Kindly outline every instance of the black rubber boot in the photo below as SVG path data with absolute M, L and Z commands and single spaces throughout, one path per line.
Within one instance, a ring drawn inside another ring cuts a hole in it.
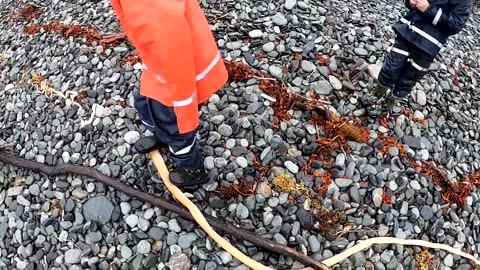
M 389 91 L 389 87 L 383 86 L 379 84 L 376 88 L 375 91 L 375 95 L 378 97 L 385 97 L 387 94 L 388 89 Z
M 386 98 L 386 102 L 385 109 L 388 113 L 389 115 L 393 116 L 397 116 L 405 112 L 404 107 L 404 106 L 408 106 L 408 101 L 406 97 L 402 98 L 394 97 L 391 92 Z
M 389 87 L 383 86 L 379 84 L 373 89 L 372 93 L 364 95 L 361 97 L 360 98 L 360 102 L 361 102 L 363 106 L 371 106 L 371 105 L 376 103 L 378 100 L 383 98 L 386 96 L 389 89 Z
M 209 182 L 209 176 L 203 168 L 197 169 L 174 168 L 170 173 L 170 181 L 177 186 L 187 188 L 191 187 L 192 188 L 196 186 L 204 184 Z
M 154 150 L 162 150 L 168 148 L 168 145 L 159 140 L 156 136 L 148 136 L 146 137 L 141 138 L 134 144 L 134 149 L 139 153 L 145 154 L 149 153 Z
M 404 112 L 403 105 L 407 102 L 405 98 L 399 98 L 393 97 L 391 93 L 386 96 L 387 97 L 379 98 L 374 101 L 371 105 L 367 106 L 367 112 L 369 116 L 375 118 L 381 116 L 398 116 Z
M 367 112 L 370 117 L 375 118 L 389 113 L 386 109 L 386 106 L 389 106 L 388 99 L 387 97 L 370 96 L 370 98 L 363 98 L 367 100 L 369 100 L 369 104 L 364 106 L 366 106 L 366 108 Z

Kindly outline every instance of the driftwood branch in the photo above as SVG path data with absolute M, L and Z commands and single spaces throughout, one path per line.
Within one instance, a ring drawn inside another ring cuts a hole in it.
M 6 164 L 45 174 L 49 176 L 55 176 L 71 174 L 84 176 L 93 179 L 111 187 L 120 192 L 124 193 L 129 196 L 153 205 L 178 214 L 187 220 L 194 221 L 191 213 L 181 206 L 164 200 L 160 198 L 133 188 L 116 179 L 104 175 L 92 168 L 69 164 L 64 164 L 56 166 L 51 166 L 40 163 L 19 158 L 9 153 L 0 152 L 0 162 Z M 217 218 L 205 216 L 210 225 L 216 229 L 230 235 L 235 238 L 244 240 L 273 253 L 291 257 L 305 265 L 316 269 L 325 270 L 332 269 L 319 261 L 305 255 L 294 249 L 263 238 L 253 233 L 236 227 Z
M 102 44 L 108 44 L 116 42 L 120 42 L 126 39 L 127 39 L 127 37 L 125 33 L 123 32 L 121 33 L 120 33 L 109 35 L 102 36 L 102 38 L 100 42 Z

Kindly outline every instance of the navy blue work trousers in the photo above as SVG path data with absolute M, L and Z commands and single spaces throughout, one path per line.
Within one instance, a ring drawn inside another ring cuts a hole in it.
M 426 74 L 434 58 L 406 40 L 399 35 L 397 35 L 395 43 L 387 56 L 378 78 L 379 83 L 383 86 L 393 88 L 393 98 L 405 98 L 411 91 L 417 82 L 419 82 Z
M 179 167 L 189 169 L 197 169 L 203 167 L 203 159 L 201 153 L 200 147 L 196 139 L 197 130 L 192 131 L 184 134 L 180 134 L 177 123 L 177 118 L 173 108 L 166 106 L 155 100 L 143 96 L 138 92 L 134 92 L 134 106 L 138 112 L 143 124 L 161 141 L 169 145 L 170 159 Z

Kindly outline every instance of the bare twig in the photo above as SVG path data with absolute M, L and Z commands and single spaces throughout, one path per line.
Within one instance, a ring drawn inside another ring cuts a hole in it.
M 270 80 L 274 81 L 277 79 L 275 78 L 262 77 L 256 76 L 252 76 L 252 78 L 259 80 Z

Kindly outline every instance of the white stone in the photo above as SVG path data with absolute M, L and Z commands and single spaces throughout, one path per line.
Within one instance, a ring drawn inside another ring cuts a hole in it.
M 377 188 L 372 191 L 373 196 L 373 201 L 376 207 L 379 208 L 381 207 L 383 200 L 383 189 L 381 188 Z
M 380 237 L 384 237 L 388 234 L 389 228 L 387 225 L 381 224 L 379 226 L 378 233 Z
M 17 269 L 22 270 L 26 269 L 27 267 L 27 263 L 24 261 L 18 261 L 16 265 Z
M 76 264 L 80 262 L 82 251 L 79 249 L 71 249 L 67 251 L 66 250 L 64 258 L 66 264 Z
M 146 210 L 144 214 L 144 218 L 148 220 L 153 217 L 154 213 L 155 213 L 153 209 L 150 208 Z
M 120 208 L 123 215 L 126 215 L 130 213 L 131 209 L 131 205 L 129 203 L 125 202 L 121 202 L 120 204 Z
M 63 152 L 62 154 L 62 158 L 64 163 L 69 163 L 70 159 L 70 154 L 67 152 Z
M 275 44 L 272 42 L 267 42 L 269 43 L 265 43 L 262 47 L 262 49 L 266 52 L 272 52 L 275 48 Z
M 95 184 L 93 183 L 88 183 L 87 186 L 86 190 L 88 190 L 86 191 L 90 193 L 93 192 L 95 189 Z
M 264 35 L 263 34 L 262 30 L 260 30 L 256 29 L 258 30 L 253 30 L 249 32 L 250 39 L 251 38 L 260 38 Z
M 425 118 L 424 114 L 418 110 L 417 109 L 414 113 L 414 119 L 420 120 L 424 120 Z
M 342 82 L 337 78 L 334 76 L 329 76 L 329 81 L 332 86 L 335 90 L 341 90 L 343 86 L 342 87 Z
M 454 263 L 453 256 L 452 254 L 448 254 L 444 259 L 444 262 L 445 266 L 450 267 L 452 267 Z
M 293 7 L 297 4 L 297 0 L 285 0 L 285 1 L 284 5 L 285 9 L 289 10 L 293 9 Z
M 242 157 L 238 157 L 236 158 L 236 162 L 241 168 L 245 168 L 248 167 L 248 162 L 246 158 Z
M 137 215 L 133 214 L 131 215 L 130 215 L 125 218 L 125 222 L 132 228 L 136 227 L 139 221 L 139 217 Z
M 62 231 L 59 236 L 58 239 L 60 242 L 64 242 L 67 241 L 68 237 L 68 232 L 66 231 Z
M 23 191 L 23 187 L 19 186 L 15 187 L 12 187 L 7 190 L 7 197 L 11 197 L 20 195 Z
M 414 180 L 410 182 L 410 186 L 415 190 L 420 190 L 421 188 L 421 186 L 419 182 L 415 180 Z
M 9 84 L 5 86 L 4 90 L 7 91 L 14 89 L 16 87 L 12 84 Z
M 422 106 L 426 105 L 427 101 L 427 98 L 425 92 L 422 90 L 418 90 L 414 92 L 412 96 L 415 102 L 420 105 Z
M 420 158 L 421 159 L 427 161 L 430 157 L 430 155 L 427 149 L 423 149 L 417 152 L 417 153 Z
M 311 62 L 306 60 L 302 60 L 301 65 L 301 67 L 304 71 L 309 73 L 315 70 L 316 68 L 315 64 L 314 64 Z
M 143 231 L 147 231 L 149 229 L 150 225 L 151 224 L 147 221 L 149 220 L 143 219 L 145 218 L 140 217 L 138 223 L 138 228 Z
M 133 144 L 140 139 L 141 134 L 137 131 L 128 131 L 124 136 L 124 140 L 129 144 Z
M 26 199 L 21 195 L 20 195 L 18 196 L 17 197 L 17 203 L 19 204 L 27 207 L 30 206 L 31 202 Z
M 287 169 L 292 173 L 295 174 L 299 172 L 299 168 L 298 165 L 294 164 L 293 162 L 288 160 L 284 164 Z
M 316 130 L 315 126 L 309 124 L 308 123 L 305 127 L 308 133 L 312 135 L 317 134 L 317 130 Z
M 150 243 L 145 240 L 141 240 L 137 245 L 137 253 L 142 254 L 146 254 L 150 253 L 151 249 L 151 247 Z
M 9 101 L 6 105 L 5 109 L 8 111 L 13 111 L 15 107 L 16 106 L 12 103 L 10 102 Z
M 281 13 L 277 13 L 271 18 L 274 23 L 279 26 L 284 26 L 288 24 L 288 21 L 286 17 Z
M 371 64 L 367 66 L 367 72 L 370 76 L 376 80 L 378 80 L 378 78 L 380 71 L 382 67 L 383 66 L 380 66 L 375 64 Z
M 378 129 L 379 132 L 383 133 L 387 133 L 388 131 L 388 129 L 383 126 L 379 126 Z

